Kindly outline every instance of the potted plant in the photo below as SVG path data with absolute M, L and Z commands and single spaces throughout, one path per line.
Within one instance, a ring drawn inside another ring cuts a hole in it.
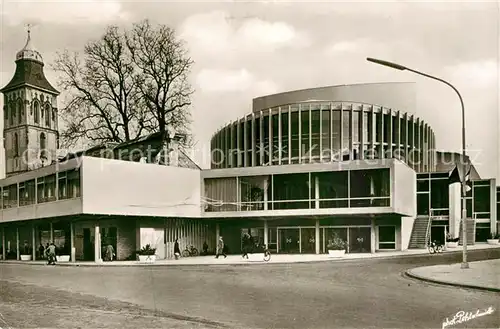
M 450 233 L 448 233 L 446 237 L 446 244 L 447 248 L 456 248 L 458 247 L 459 237 L 453 238 L 452 237 Z
M 344 256 L 345 252 L 346 245 L 345 241 L 341 238 L 335 233 L 331 237 L 328 241 L 327 247 L 329 256 L 333 258 L 340 257 Z
M 21 249 L 22 253 L 20 255 L 20 260 L 23 261 L 31 261 L 32 259 L 32 250 L 31 246 L 26 243 L 28 242 L 25 242 L 25 244 L 23 248 Z
M 491 237 L 491 239 L 487 239 L 487 243 L 491 245 L 496 245 L 500 244 L 499 239 L 500 241 L 500 234 L 493 234 L 492 232 Z
M 152 248 L 150 244 L 147 244 L 139 250 L 136 253 L 138 257 L 139 262 L 144 263 L 154 263 L 156 259 L 156 248 Z
M 67 249 L 66 244 L 62 247 L 56 247 L 56 258 L 57 262 L 69 262 L 70 260 L 69 250 Z

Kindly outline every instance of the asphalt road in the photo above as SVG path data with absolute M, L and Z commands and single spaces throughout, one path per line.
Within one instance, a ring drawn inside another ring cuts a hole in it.
M 493 314 L 470 320 L 452 328 L 498 328 L 500 324 L 500 294 L 435 285 L 409 279 L 402 275 L 406 269 L 419 266 L 460 262 L 461 254 L 456 253 L 388 259 L 378 259 L 341 262 L 236 266 L 227 265 L 162 267 L 59 267 L 0 264 L 0 327 L 68 327 L 68 322 L 73 327 L 149 327 L 170 327 L 293 328 L 440 328 L 447 317 L 451 319 L 458 311 L 474 312 L 492 307 L 496 310 Z M 470 251 L 469 261 L 500 258 L 500 249 Z M 32 302 L 24 306 L 31 315 L 22 317 L 15 314 L 17 305 L 25 305 L 27 300 Z M 56 310 L 53 316 L 48 316 L 50 310 Z

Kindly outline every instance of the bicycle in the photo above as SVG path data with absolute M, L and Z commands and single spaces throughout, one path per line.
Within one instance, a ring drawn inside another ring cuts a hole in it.
M 264 261 L 267 262 L 271 259 L 271 255 L 270 251 L 266 248 L 264 251 Z
M 435 241 L 431 242 L 430 242 L 428 246 L 428 250 L 430 254 L 439 253 L 441 253 L 443 250 L 443 245 L 441 244 L 439 244 Z
M 199 255 L 199 253 L 197 249 L 193 246 L 192 245 L 188 247 L 182 252 L 182 257 L 190 257 L 190 256 L 194 257 Z

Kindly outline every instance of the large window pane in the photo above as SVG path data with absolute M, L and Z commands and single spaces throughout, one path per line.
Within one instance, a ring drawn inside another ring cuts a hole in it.
M 18 206 L 17 197 L 18 199 L 18 194 L 17 184 L 7 186 L 3 187 L 3 207 L 4 209 L 16 207 Z
M 389 169 L 376 169 L 372 170 L 354 170 L 350 172 L 350 207 L 356 207 L 385 206 L 389 206 L 390 202 L 390 173 Z
M 282 159 L 282 164 L 287 164 L 289 163 L 288 154 L 289 156 L 288 141 L 288 136 L 289 128 L 288 130 L 289 120 L 289 114 L 287 113 L 283 113 L 282 112 L 281 117 L 282 147 L 282 151 L 281 155 Z
M 431 209 L 449 209 L 449 189 L 448 180 L 446 179 L 444 180 L 431 180 Z
M 475 213 L 480 212 L 490 212 L 490 187 L 488 186 L 474 186 L 474 211 Z
M 263 128 L 264 147 L 263 151 L 264 155 L 264 165 L 269 164 L 270 159 L 269 152 L 269 118 L 270 117 L 266 116 L 263 119 L 263 125 L 262 130 Z
M 340 110 L 336 110 L 332 112 L 333 118 L 332 117 L 333 122 L 333 129 L 332 133 L 333 139 L 332 152 L 333 154 L 337 153 L 338 154 L 340 152 L 341 148 L 341 138 L 340 134 L 341 120 L 341 114 Z
M 248 120 L 246 123 L 246 139 L 247 145 L 246 149 L 247 161 L 247 166 L 251 166 L 252 164 L 252 120 L 248 118 L 246 119 Z
M 273 175 L 273 205 L 274 209 L 305 209 L 309 208 L 309 202 L 311 185 L 309 181 L 309 174 L 285 174 L 281 175 Z M 303 201 L 297 201 L 299 200 L 305 200 Z M 289 202 L 294 201 L 296 202 Z
M 429 194 L 427 193 L 419 194 L 421 193 L 417 194 L 417 215 L 429 215 Z
M 360 141 L 360 136 L 359 138 L 360 132 L 360 112 L 358 111 L 353 111 L 352 113 L 353 133 L 353 143 L 359 143 Z
M 321 137 L 320 135 L 321 115 L 321 111 L 318 109 L 311 112 L 312 120 L 311 124 L 312 130 L 312 147 L 311 152 L 313 157 L 319 157 L 320 153 L 320 141 Z
M 329 158 L 329 151 L 325 151 L 330 149 L 330 140 L 331 142 L 330 135 L 330 111 L 329 109 L 327 110 L 322 110 L 322 117 L 321 121 L 322 129 L 322 143 L 323 151 L 322 156 L 328 156 Z
M 19 183 L 19 202 L 20 206 L 30 205 L 35 203 L 35 180 L 31 180 L 25 182 Z
M 389 137 L 391 133 L 390 127 L 391 123 L 391 116 L 389 115 L 384 115 L 383 126 L 383 141 L 386 143 L 390 142 L 389 141 Z
M 260 139 L 261 141 L 260 134 L 260 122 L 261 118 L 260 117 L 255 119 L 255 144 L 256 154 L 255 152 L 256 160 L 256 164 L 257 166 L 262 165 L 261 161 L 260 160 L 260 155 L 262 151 L 260 147 Z
M 395 243 L 396 239 L 396 231 L 395 226 L 380 226 L 378 227 L 379 235 L 379 249 L 395 249 L 396 247 Z
M 299 149 L 299 112 L 295 111 L 290 114 L 291 118 L 291 136 L 292 134 L 291 149 L 292 163 L 298 163 Z
M 264 210 L 264 194 L 270 189 L 266 189 L 266 179 L 270 183 L 270 176 L 257 176 L 253 177 L 239 177 L 239 184 L 241 200 L 241 211 Z
M 309 160 L 310 151 L 309 142 L 309 135 L 310 131 L 309 127 L 310 123 L 309 110 L 309 105 L 302 105 L 301 108 L 301 155 L 303 158 L 301 159 L 302 163 L 303 163 Z
M 209 212 L 230 211 L 237 211 L 237 191 L 236 178 L 232 177 L 233 178 L 223 178 L 205 179 L 205 211 Z
M 351 111 L 349 110 L 344 110 L 342 113 L 343 118 L 342 127 L 343 130 L 342 135 L 343 133 L 342 142 L 342 148 L 345 149 L 349 149 L 349 146 L 352 138 L 351 133 Z
M 338 171 L 334 172 L 317 173 L 313 175 L 314 179 L 318 179 L 319 187 L 319 196 L 314 195 L 314 198 L 320 198 L 320 208 L 335 208 L 348 207 L 348 171 Z
M 278 165 L 279 163 L 279 128 L 280 124 L 279 119 L 279 114 L 274 114 L 272 117 L 272 153 L 272 161 L 273 165 Z

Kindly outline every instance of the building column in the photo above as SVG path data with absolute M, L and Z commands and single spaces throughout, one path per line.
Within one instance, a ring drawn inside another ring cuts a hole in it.
M 320 199 L 319 193 L 320 189 L 319 182 L 319 178 L 320 177 L 316 176 L 314 181 L 315 195 L 315 209 L 319 209 L 320 207 L 320 203 L 319 199 Z
M 315 228 L 315 250 L 316 254 L 320 254 L 320 223 L 319 219 L 316 219 Z
M 268 226 L 268 222 L 266 218 L 264 221 L 264 243 L 266 250 L 268 247 L 268 235 L 269 231 Z
M 95 224 L 95 234 L 94 238 L 95 250 L 95 262 L 101 262 L 101 252 L 100 233 L 100 229 L 99 224 L 97 221 Z
M 269 184 L 269 180 L 266 178 L 264 181 L 264 210 L 268 210 L 268 194 Z
M 218 244 L 220 233 L 220 227 L 219 223 L 216 223 L 216 245 L 215 243 L 216 249 Z
M 376 249 L 376 230 L 375 219 L 373 216 L 371 219 L 371 226 L 370 251 L 371 253 L 375 253 Z
M 72 221 L 70 221 L 70 239 L 71 257 L 70 255 L 71 262 L 75 262 L 76 251 L 74 245 L 74 226 Z
M 3 227 L 2 230 L 2 260 L 6 260 L 6 250 L 7 246 L 6 248 L 5 235 L 5 227 Z
M 36 259 L 36 252 L 37 248 L 36 243 L 36 227 L 34 223 L 32 225 L 32 258 L 34 262 Z
M 54 242 L 53 231 L 53 224 L 54 223 L 50 222 L 50 243 L 53 243 Z
M 17 260 L 20 260 L 20 252 L 19 248 L 20 250 L 19 233 L 19 229 L 20 228 L 16 227 L 16 254 Z

